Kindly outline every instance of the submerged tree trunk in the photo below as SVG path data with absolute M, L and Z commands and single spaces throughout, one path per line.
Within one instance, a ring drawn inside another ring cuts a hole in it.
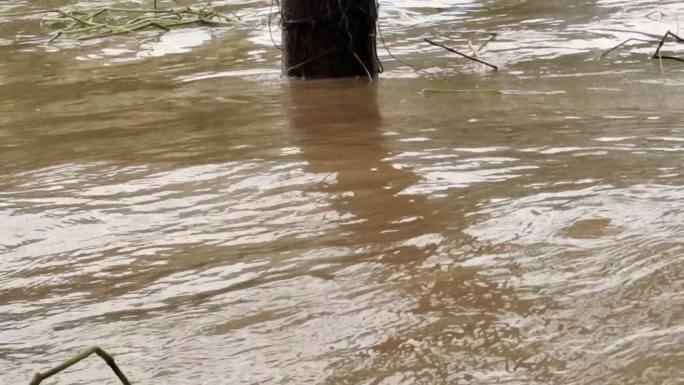
M 376 35 L 377 5 L 376 0 L 281 0 L 283 55 L 283 74 L 287 76 L 311 78 L 361 76 L 376 77 L 378 70 L 378 63 L 376 53 Z

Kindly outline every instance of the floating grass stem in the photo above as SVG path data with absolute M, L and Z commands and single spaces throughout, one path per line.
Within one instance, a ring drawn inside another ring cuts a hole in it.
M 56 367 L 44 373 L 36 373 L 29 385 L 38 385 L 44 380 L 57 374 L 78 363 L 93 354 L 95 354 L 102 358 L 112 370 L 123 385 L 131 385 L 129 381 L 115 362 L 111 355 L 99 347 L 94 346 L 76 355 L 65 361 Z
M 233 18 L 219 13 L 210 8 L 210 3 L 180 8 L 159 9 L 155 0 L 153 8 L 127 8 L 109 7 L 89 10 L 75 9 L 68 10 L 58 9 L 53 9 L 3 14 L 0 17 L 18 17 L 42 14 L 46 16 L 46 24 L 60 29 L 49 39 L 48 44 L 52 43 L 60 37 L 67 36 L 80 40 L 87 40 L 125 34 L 152 28 L 164 31 L 191 25 L 203 25 L 215 27 L 233 25 L 239 18 Z

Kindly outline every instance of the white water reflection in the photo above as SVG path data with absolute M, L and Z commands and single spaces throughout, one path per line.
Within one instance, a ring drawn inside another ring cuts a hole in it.
M 150 43 L 146 43 L 141 45 L 137 55 L 138 58 L 159 57 L 170 54 L 175 54 L 189 52 L 194 48 L 198 47 L 207 42 L 212 40 L 212 36 L 208 31 L 193 29 L 191 30 L 182 30 L 172 31 L 162 34 L 158 42 Z

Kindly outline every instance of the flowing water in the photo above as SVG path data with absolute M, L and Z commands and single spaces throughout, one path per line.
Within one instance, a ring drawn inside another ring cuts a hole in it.
M 630 37 L 653 39 L 633 31 L 660 35 L 684 21 L 682 1 L 382 0 L 380 31 L 395 60 L 379 45 L 385 71 L 378 82 L 359 80 L 296 82 L 279 77 L 279 52 L 269 34 L 270 0 L 214 0 L 215 8 L 242 16 L 242 22 L 230 28 L 191 27 L 161 34 L 155 31 L 82 42 L 63 37 L 46 46 L 53 31 L 36 15 L 0 19 L 0 384 L 20 384 L 92 344 L 108 349 L 135 384 L 679 384 L 684 376 L 684 106 L 681 101 L 684 64 L 649 59 L 657 44 L 633 41 L 599 61 L 602 52 Z M 52 384 L 116 384 L 105 364 L 93 358 L 48 381 Z M 489 40 L 491 31 L 498 35 L 479 52 L 482 58 L 502 67 L 498 73 L 422 42 L 427 36 L 467 52 Z M 77 4 L 74 0 L 0 2 L 3 13 Z M 81 8 L 120 3 L 109 1 L 78 1 Z M 684 54 L 673 42 L 665 46 L 668 55 Z

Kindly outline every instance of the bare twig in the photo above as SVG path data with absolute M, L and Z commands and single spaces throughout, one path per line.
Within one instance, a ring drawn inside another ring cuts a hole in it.
M 64 33 L 61 31 L 59 31 L 53 35 L 51 39 L 47 42 L 47 45 L 49 45 L 62 35 Z
M 116 364 L 112 356 L 102 349 L 100 347 L 94 346 L 76 355 L 54 368 L 44 373 L 36 373 L 29 385 L 38 385 L 45 379 L 57 374 L 83 360 L 92 354 L 96 354 L 102 358 L 114 372 L 123 385 L 131 385 L 126 377 Z
M 671 56 L 665 56 L 661 55 L 660 51 L 669 36 L 673 37 L 678 43 L 684 43 L 684 39 L 672 32 L 668 30 L 665 34 L 660 41 L 658 46 L 655 52 L 651 58 L 666 59 L 682 62 L 684 62 L 684 59 L 682 58 Z
M 495 71 L 498 71 L 498 67 L 495 65 L 491 64 L 479 59 L 462 53 L 454 49 L 439 43 L 437 43 L 429 39 L 425 38 L 424 41 L 429 44 L 439 47 L 440 47 L 450 52 L 454 53 L 463 57 L 471 60 L 485 65 L 491 68 Z
M 615 32 L 620 32 L 633 34 L 637 34 L 655 39 L 660 39 L 662 36 L 658 34 L 655 34 L 637 31 L 621 29 L 613 28 L 603 28 L 602 31 Z
M 650 40 L 635 38 L 629 38 L 617 45 L 609 49 L 603 53 L 602 54 L 598 59 L 602 59 L 606 57 L 607 55 L 621 47 L 632 41 L 648 42 L 649 43 L 657 42 L 657 40 Z
M 378 35 L 379 35 L 381 42 L 387 53 L 390 57 L 399 63 L 407 67 L 408 67 L 417 72 L 421 72 L 419 71 L 421 70 L 410 64 L 400 59 L 393 54 L 387 44 L 384 37 L 381 26 L 380 22 L 378 20 L 377 27 Z
M 663 36 L 657 36 L 658 40 L 651 40 L 636 38 L 630 38 L 613 47 L 602 53 L 599 59 L 603 59 L 612 52 L 632 41 L 636 41 L 648 43 L 658 43 L 656 50 L 651 57 L 653 59 L 658 59 L 662 70 L 662 60 L 665 59 L 684 62 L 684 58 L 666 55 L 662 55 L 661 50 L 668 38 L 671 37 L 678 43 L 684 43 L 684 39 L 676 34 L 668 30 Z M 641 32 L 636 31 L 632 32 L 652 37 L 656 37 L 656 35 L 647 34 Z

